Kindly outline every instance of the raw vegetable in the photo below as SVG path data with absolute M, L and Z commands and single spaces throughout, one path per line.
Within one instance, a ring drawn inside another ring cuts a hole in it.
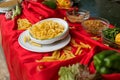
M 103 31 L 103 33 L 104 37 L 109 39 L 110 41 L 115 42 L 115 37 L 119 32 L 120 34 L 120 28 L 109 28 Z
M 67 67 L 61 67 L 58 73 L 59 77 L 59 80 L 101 80 L 101 76 L 100 75 L 96 73 L 94 74 L 90 74 L 88 67 L 86 65 L 82 65 L 78 63 L 76 64 L 70 65 Z
M 45 0 L 44 2 L 43 0 L 43 4 L 44 4 L 53 9 L 56 9 L 57 6 L 55 1 L 53 0 Z
M 115 43 L 119 45 L 120 45 L 120 33 L 118 33 L 115 37 Z
M 115 73 L 119 73 L 120 71 L 120 66 L 119 68 L 120 64 L 120 53 L 117 52 L 112 50 L 104 50 L 106 51 L 102 51 L 97 54 L 93 57 L 94 64 L 97 72 L 101 74 L 106 74 Z
M 17 5 L 16 5 L 15 9 L 12 10 L 13 13 L 11 17 L 13 20 L 15 16 L 16 18 L 16 16 L 21 14 L 21 8 L 19 4 Z

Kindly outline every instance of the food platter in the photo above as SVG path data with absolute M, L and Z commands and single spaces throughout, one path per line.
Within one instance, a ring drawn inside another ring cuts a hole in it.
M 18 39 L 18 43 L 19 43 L 21 47 L 27 50 L 35 52 L 49 52 L 53 51 L 58 50 L 64 47 L 70 42 L 71 38 L 71 36 L 69 35 L 64 39 L 51 44 L 42 45 L 41 47 L 32 45 L 28 42 L 24 42 L 24 38 L 25 36 L 29 36 L 29 33 L 27 29 L 26 31 L 22 32 L 19 37 Z
M 13 8 L 17 5 L 17 0 L 7 0 L 9 1 L 6 0 L 5 1 L 1 1 L 0 4 L 0 13 L 5 13 Z

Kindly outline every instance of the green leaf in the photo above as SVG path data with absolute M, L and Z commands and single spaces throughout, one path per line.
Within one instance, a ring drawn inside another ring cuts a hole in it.
M 56 6 L 56 2 L 52 1 L 45 1 L 42 3 L 53 9 L 56 9 L 57 5 Z

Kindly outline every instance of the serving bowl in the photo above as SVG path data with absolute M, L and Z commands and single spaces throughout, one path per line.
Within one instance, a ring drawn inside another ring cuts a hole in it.
M 17 0 L 7 0 L 9 1 L 5 0 L 1 0 L 0 5 L 0 13 L 4 13 L 14 8 L 17 4 L 18 3 Z M 18 0 L 18 1 L 19 1 L 20 0 Z
M 90 34 L 96 36 L 101 36 L 102 30 L 104 30 L 108 28 L 109 28 L 109 24 L 110 24 L 108 20 L 103 18 L 97 17 L 93 17 L 91 18 L 86 20 L 81 23 L 82 26 L 85 31 Z
M 47 19 L 41 20 L 41 21 L 33 25 L 29 30 L 30 39 L 35 42 L 41 44 L 50 44 L 63 39 L 66 38 L 67 35 L 68 37 L 69 31 L 68 23 L 64 20 L 59 18 L 49 18 Z
M 109 28 L 107 29 L 102 31 L 102 36 L 101 34 L 102 41 L 103 43 L 113 48 L 120 49 L 120 29 L 118 28 Z
M 71 22 L 73 23 L 76 22 L 78 23 L 83 21 L 89 18 L 90 16 L 90 15 L 89 11 L 81 9 L 82 10 L 71 9 L 73 10 L 68 10 L 66 13 L 67 19 Z

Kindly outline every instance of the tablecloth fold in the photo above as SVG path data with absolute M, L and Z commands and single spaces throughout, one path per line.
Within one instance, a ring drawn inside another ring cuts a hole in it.
M 48 18 L 53 17 L 64 18 L 65 16 L 65 10 L 54 10 L 41 3 L 41 0 L 36 1 L 38 2 L 33 1 L 29 1 L 25 0 L 27 1 L 23 1 L 22 6 L 22 14 L 14 19 L 12 20 L 6 20 L 4 15 L 0 15 L 0 19 L 2 20 L 0 24 L 1 28 L 2 38 L 2 44 L 6 59 L 10 74 L 10 80 L 57 80 L 58 78 L 58 72 L 60 67 L 63 66 L 67 66 L 71 64 L 78 63 L 84 64 L 85 65 L 89 65 L 89 67 L 92 74 L 93 72 L 94 74 L 95 70 L 93 62 L 93 57 L 96 53 L 102 51 L 102 50 L 106 50 L 113 49 L 102 44 L 101 43 L 101 42 L 93 40 L 90 35 L 85 32 L 80 23 L 71 23 L 68 21 L 67 21 L 70 27 L 75 27 L 72 29 L 70 29 L 70 34 L 71 36 L 77 43 L 82 42 L 91 46 L 91 49 L 84 49 L 80 56 L 79 55 L 71 59 L 67 60 L 60 61 L 46 62 L 36 62 L 36 60 L 38 60 L 45 56 L 49 56 L 53 53 L 52 52 L 42 53 L 38 53 L 29 51 L 21 47 L 18 42 L 18 39 L 19 35 L 25 30 L 17 30 L 17 19 L 20 18 L 25 18 L 29 20 L 32 24 L 34 24 L 39 21 Z M 111 74 L 107 75 L 103 75 L 104 80 L 119 80 L 120 78 L 120 74 Z M 76 48 L 70 43 L 67 45 L 72 46 L 72 52 L 74 53 L 76 50 Z M 44 68 L 42 70 L 38 71 L 37 68 L 39 66 L 41 66 L 41 64 Z

